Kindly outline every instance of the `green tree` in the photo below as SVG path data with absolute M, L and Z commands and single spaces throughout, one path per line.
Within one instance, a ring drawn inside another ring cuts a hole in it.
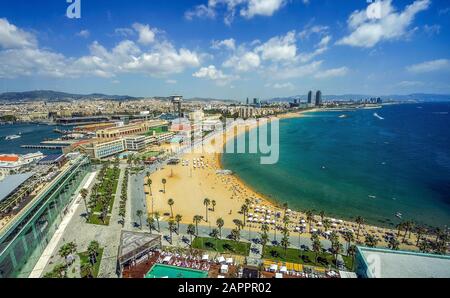
M 168 181 L 164 178 L 162 179 L 163 189 L 163 193 L 166 193 L 166 189 L 165 186 L 167 182 Z
M 198 225 L 203 218 L 201 215 L 195 215 L 193 218 L 193 222 L 195 223 L 195 228 L 196 234 L 198 237 Z
M 231 232 L 231 239 L 232 239 L 236 242 L 238 242 L 240 239 L 240 230 L 238 229 L 232 229 Z
M 93 265 L 98 262 L 97 257 L 99 253 L 100 246 L 98 242 L 96 241 L 91 241 L 88 247 L 88 252 L 90 263 Z
M 361 228 L 361 227 L 364 223 L 364 218 L 360 216 L 357 216 L 356 220 L 355 220 L 358 225 L 357 232 L 357 240 L 359 240 L 359 235 Z
M 168 224 L 168 228 L 170 236 L 170 243 L 173 244 L 172 232 L 173 234 L 175 227 L 175 221 L 171 218 L 170 220 L 169 218 Z
M 173 210 L 174 200 L 171 198 L 170 198 L 167 203 L 168 203 L 168 205 L 170 206 L 171 214 L 172 219 L 173 217 Z
M 290 244 L 289 239 L 289 230 L 286 228 L 284 228 L 282 232 L 283 236 L 281 240 L 281 245 L 284 249 L 285 253 L 285 258 L 287 255 L 287 248 L 288 248 Z
M 80 273 L 82 277 L 87 278 L 93 278 L 93 265 L 89 262 L 85 263 L 83 263 L 80 268 Z
M 206 222 L 208 222 L 208 214 L 209 206 L 211 202 L 208 198 L 205 198 L 203 202 L 204 207 L 205 205 L 206 211 Z
M 149 216 L 147 219 L 147 223 L 149 227 L 150 233 L 151 234 L 152 234 L 152 230 L 155 230 L 155 220 L 153 216 Z
M 312 221 L 314 218 L 312 211 L 308 210 L 307 212 L 306 210 L 306 220 L 308 221 L 309 227 L 309 233 L 313 232 L 312 231 Z
M 378 243 L 378 241 L 376 237 L 370 234 L 367 234 L 365 238 L 365 245 L 369 247 L 375 247 Z
M 177 223 L 177 230 L 180 231 L 180 223 L 182 220 L 182 215 L 178 214 L 175 216 L 175 220 Z
M 321 242 L 320 241 L 318 236 L 316 235 L 318 234 L 313 234 L 311 238 L 312 242 L 312 249 L 315 254 L 315 263 L 317 263 L 318 254 L 322 252 L 323 247 Z
M 192 248 L 192 237 L 196 235 L 196 226 L 192 225 L 194 224 L 189 224 L 187 227 L 187 234 L 190 235 L 190 244 Z
M 159 220 L 160 218 L 160 214 L 157 210 L 154 214 L 154 217 L 157 222 L 158 232 L 160 232 L 160 224 Z
M 222 218 L 218 218 L 216 221 L 216 224 L 219 230 L 219 235 L 221 239 L 222 236 L 222 228 L 224 225 L 224 220 Z
M 213 210 L 211 211 L 215 212 L 215 208 L 216 204 L 217 204 L 215 200 L 212 200 L 211 203 Z
M 137 209 L 136 214 L 139 218 L 140 222 L 140 229 L 142 229 L 142 220 L 143 212 L 142 210 L 138 210 Z
M 398 250 L 399 248 L 400 242 L 396 239 L 398 238 L 392 237 L 389 240 L 388 244 L 388 248 L 389 248 L 393 250 Z
M 86 188 L 82 188 L 84 189 L 81 189 L 80 194 L 83 200 L 85 207 L 87 216 L 86 217 L 87 220 L 90 216 L 90 214 L 86 199 L 88 195 L 88 190 Z
M 243 226 L 247 225 L 246 224 L 246 216 L 248 212 L 248 207 L 245 203 L 243 206 L 242 204 L 240 211 L 242 212 L 243 216 Z

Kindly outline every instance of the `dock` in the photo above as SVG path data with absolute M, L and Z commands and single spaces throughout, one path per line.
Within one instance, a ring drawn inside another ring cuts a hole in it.
M 27 149 L 36 149 L 53 150 L 60 150 L 64 148 L 66 146 L 54 145 L 22 145 L 19 147 Z

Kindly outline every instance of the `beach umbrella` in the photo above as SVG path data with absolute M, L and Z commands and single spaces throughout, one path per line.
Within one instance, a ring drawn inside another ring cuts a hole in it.
M 303 219 L 299 221 L 302 223 L 305 223 L 305 220 Z
M 291 212 L 292 210 L 291 209 L 287 209 L 287 212 Z
M 321 226 L 322 224 L 323 223 L 319 221 L 317 224 L 317 225 Z

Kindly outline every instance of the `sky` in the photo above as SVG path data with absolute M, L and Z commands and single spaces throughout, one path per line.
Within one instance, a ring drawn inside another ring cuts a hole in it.
M 189 97 L 207 97 L 242 100 L 247 97 L 269 98 L 305 94 L 310 90 L 322 90 L 323 94 L 362 94 L 377 95 L 423 93 L 450 93 L 450 2 L 446 0 L 176 0 L 137 0 L 127 1 L 105 0 L 1 0 L 0 5 L 0 92 L 39 90 L 52 90 L 86 94 L 99 93 L 138 96 L 166 96 L 177 93 Z

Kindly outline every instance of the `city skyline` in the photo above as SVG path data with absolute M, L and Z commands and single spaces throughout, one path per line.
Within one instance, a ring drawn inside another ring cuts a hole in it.
M 68 19 L 65 14 L 68 4 L 64 1 L 53 0 L 42 3 L 36 8 L 25 1 L 3 1 L 0 5 L 0 92 L 38 90 L 46 89 L 85 94 L 93 93 L 122 94 L 133 96 L 167 95 L 181 93 L 188 97 L 234 98 L 243 100 L 248 96 L 266 98 L 303 94 L 310 90 L 321 90 L 327 94 L 361 93 L 379 95 L 417 93 L 449 93 L 450 61 L 448 55 L 448 16 L 450 8 L 444 1 L 417 0 L 399 1 L 377 1 L 371 4 L 364 1 L 269 1 L 266 6 L 259 5 L 260 1 L 209 1 L 204 0 L 173 3 L 136 1 L 128 6 L 115 2 L 105 4 L 82 2 L 80 19 Z

